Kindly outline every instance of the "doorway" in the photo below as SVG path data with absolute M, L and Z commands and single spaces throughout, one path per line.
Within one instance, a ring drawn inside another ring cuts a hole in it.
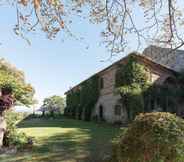
M 104 106 L 100 105 L 99 110 L 99 116 L 100 120 L 102 120 L 104 119 L 103 116 L 104 118 L 103 113 L 104 113 L 103 110 L 104 112 L 103 107 Z

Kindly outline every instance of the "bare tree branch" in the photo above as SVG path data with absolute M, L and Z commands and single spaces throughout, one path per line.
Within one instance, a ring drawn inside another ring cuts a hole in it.
M 183 47 L 184 37 L 183 35 L 184 31 L 184 20 L 182 4 L 184 5 L 184 3 L 178 0 L 69 0 L 67 3 L 61 0 L 10 0 L 8 1 L 0 0 L 0 4 L 8 3 L 16 7 L 17 13 L 17 23 L 14 29 L 15 33 L 25 39 L 26 39 L 25 35 L 30 32 L 34 32 L 40 28 L 46 33 L 48 38 L 51 39 L 55 38 L 57 34 L 61 31 L 68 33 L 68 35 L 73 36 L 72 31 L 69 30 L 69 22 L 73 21 L 71 15 L 77 15 L 81 17 L 88 17 L 91 22 L 99 24 L 100 23 L 105 24 L 102 33 L 103 42 L 106 48 L 108 48 L 112 56 L 116 53 L 120 53 L 130 46 L 137 46 L 137 49 L 140 49 L 147 44 L 158 44 L 165 47 L 167 46 L 176 49 Z

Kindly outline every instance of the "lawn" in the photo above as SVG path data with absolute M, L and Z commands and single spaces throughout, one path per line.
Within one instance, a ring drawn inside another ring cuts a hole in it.
M 25 132 L 27 135 L 35 137 L 35 143 L 32 149 L 30 150 L 19 151 L 15 154 L 3 155 L 0 156 L 0 161 L 3 162 L 102 162 L 102 159 L 110 154 L 111 150 L 111 143 L 112 139 L 120 133 L 120 128 L 105 124 L 100 123 L 100 124 L 69 119 L 64 118 L 58 119 L 40 119 L 31 119 L 22 121 L 19 125 L 19 130 Z

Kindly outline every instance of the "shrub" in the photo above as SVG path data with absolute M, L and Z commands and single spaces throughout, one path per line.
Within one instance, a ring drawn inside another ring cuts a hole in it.
M 15 112 L 11 111 L 7 111 L 5 116 L 7 127 L 3 141 L 4 146 L 8 147 L 10 146 L 14 146 L 18 148 L 21 148 L 25 146 L 30 143 L 30 137 L 27 137 L 25 133 L 21 132 L 18 131 L 16 125 L 19 121 L 23 119 L 24 116 Z
M 184 162 L 184 120 L 180 118 L 175 115 L 168 113 L 154 112 L 156 113 L 147 113 L 138 115 L 131 125 L 129 127 L 126 133 L 117 140 L 114 145 L 113 150 L 112 162 Z

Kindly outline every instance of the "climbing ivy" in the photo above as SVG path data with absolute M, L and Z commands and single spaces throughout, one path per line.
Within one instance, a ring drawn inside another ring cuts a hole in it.
M 130 55 L 127 60 L 126 64 L 120 64 L 116 74 L 116 87 L 127 86 L 135 85 L 136 84 L 140 86 L 141 87 L 145 87 L 149 82 L 149 75 L 150 73 L 148 69 L 143 65 L 139 63 L 137 59 L 134 55 Z
M 76 117 L 77 110 L 80 105 L 80 90 L 72 91 L 74 90 L 70 91 L 70 93 L 68 93 L 66 99 L 66 103 L 67 107 L 66 107 L 64 112 L 65 114 L 66 115 L 71 117 L 74 118 Z
M 75 91 L 71 91 L 67 96 L 67 106 L 65 110 L 65 114 L 70 116 L 74 118 L 83 119 L 87 121 L 88 121 L 91 119 L 91 115 L 94 107 L 98 99 L 99 95 L 99 77 L 96 75 L 82 83 L 80 89 L 80 90 Z
M 144 111 L 144 97 L 142 92 L 145 89 L 149 82 L 149 71 L 145 66 L 140 64 L 136 58 L 132 55 L 131 54 L 128 58 L 127 63 L 119 66 L 119 67 L 116 74 L 116 83 L 117 91 L 121 96 L 121 100 L 123 105 L 125 105 L 127 112 L 128 118 L 129 120 L 133 120 L 135 116 L 139 113 Z
M 144 94 L 145 111 L 148 112 L 155 110 L 157 111 L 161 111 L 174 113 L 178 113 L 178 109 L 184 97 L 184 89 L 178 82 L 178 86 L 177 87 L 173 87 L 168 85 L 153 85 L 149 87 L 144 91 L 143 96 Z
M 134 55 L 130 55 L 127 59 L 125 64 L 119 66 L 116 75 L 116 84 L 115 84 L 117 92 L 120 94 L 122 103 L 125 107 L 127 111 L 128 117 L 130 121 L 134 119 L 136 115 L 142 112 L 150 112 L 156 109 L 158 111 L 177 112 L 177 108 L 178 104 L 184 97 L 184 86 L 180 86 L 184 84 L 184 75 L 178 74 L 175 79 L 181 85 L 177 87 L 173 87 L 168 85 L 156 85 L 149 82 L 150 72 L 148 68 L 142 64 L 141 65 Z M 91 119 L 91 115 L 99 96 L 99 77 L 96 75 L 82 83 L 77 91 L 71 90 L 67 95 L 67 100 L 66 98 L 67 106 L 65 110 L 65 115 L 71 116 L 73 118 L 83 119 L 88 121 Z
M 170 84 L 156 85 L 154 84 L 149 82 L 149 77 L 150 73 L 148 69 L 143 65 L 139 63 L 137 59 L 133 56 L 130 56 L 127 61 L 126 65 L 121 65 L 117 71 L 116 76 L 116 83 L 117 91 L 121 96 L 121 100 L 123 105 L 125 105 L 127 112 L 129 120 L 133 120 L 137 114 L 141 112 L 162 111 L 176 113 L 179 103 L 183 100 L 184 96 L 184 75 L 182 74 L 175 74 L 174 79 L 177 85 L 178 86 L 168 85 Z

